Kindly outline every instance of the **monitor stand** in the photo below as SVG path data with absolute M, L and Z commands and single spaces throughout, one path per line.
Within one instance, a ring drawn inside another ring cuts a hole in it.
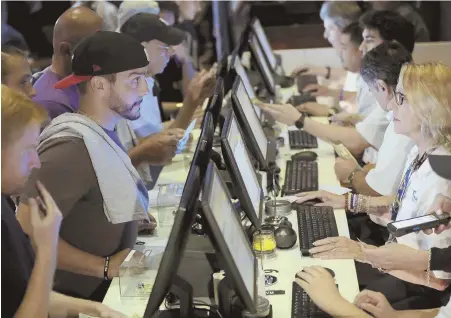
M 171 289 L 165 299 L 165 302 L 172 302 L 176 303 L 178 308 L 157 311 L 151 318 L 181 318 L 204 317 L 210 317 L 217 318 L 221 317 L 213 311 L 205 309 L 200 309 L 194 308 L 195 303 L 193 300 L 193 289 L 192 285 L 182 278 L 177 275 L 173 278 Z M 146 314 L 143 316 L 146 318 Z

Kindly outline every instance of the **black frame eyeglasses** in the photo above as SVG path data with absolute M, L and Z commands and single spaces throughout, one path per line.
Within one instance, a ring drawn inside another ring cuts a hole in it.
M 406 97 L 403 93 L 397 92 L 395 88 L 393 88 L 394 100 L 395 98 L 396 103 L 400 106 L 402 105 Z

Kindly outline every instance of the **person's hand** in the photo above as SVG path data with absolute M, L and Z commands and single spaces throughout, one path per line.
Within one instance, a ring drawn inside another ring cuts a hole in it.
M 357 295 L 355 301 L 354 300 L 355 305 L 364 310 L 368 312 L 372 315 L 377 318 L 396 318 L 396 310 L 393 309 L 384 295 L 381 293 L 368 290 L 364 290 Z
M 299 112 L 303 112 L 314 116 L 319 116 L 324 117 L 329 115 L 329 106 L 322 104 L 321 104 L 314 102 L 307 102 L 296 106 L 296 108 Z
M 264 112 L 269 114 L 273 118 L 277 121 L 290 126 L 294 125 L 297 120 L 302 116 L 296 108 L 290 104 L 285 104 L 283 105 L 277 104 L 255 103 L 255 105 L 259 106 Z
M 330 119 L 332 123 L 342 126 L 354 126 L 359 122 L 363 120 L 363 117 L 357 114 L 350 114 L 346 112 L 341 112 L 339 113 L 334 115 L 328 118 Z
M 318 190 L 320 191 L 308 192 L 300 193 L 295 195 L 300 198 L 295 201 L 300 204 L 304 202 L 316 199 L 319 199 L 323 202 L 315 205 L 318 206 L 329 206 L 338 209 L 343 209 L 345 206 L 345 196 L 341 195 L 337 195 L 323 190 Z
M 190 82 L 188 86 L 188 90 L 187 95 L 193 107 L 197 107 L 203 103 L 205 99 L 213 94 L 216 83 L 216 68 L 212 68 L 209 70 L 203 70 L 198 73 Z
M 316 97 L 319 96 L 335 96 L 336 94 L 337 93 L 333 90 L 330 90 L 327 86 L 316 84 L 308 84 L 307 86 L 303 88 L 303 93 L 311 93 L 309 94 Z
M 326 77 L 328 72 L 326 67 L 324 66 L 301 66 L 296 68 L 291 72 L 291 76 L 294 77 L 298 75 L 314 75 L 324 77 Z
M 187 59 L 191 58 L 190 57 L 187 49 L 183 42 L 181 44 L 172 47 L 174 54 L 178 61 L 182 62 L 180 63 L 185 63 Z
M 298 285 L 303 288 L 317 306 L 326 312 L 330 312 L 335 308 L 339 307 L 340 303 L 344 301 L 337 288 L 334 279 L 328 271 L 322 267 L 316 266 L 306 267 L 301 271 L 297 273 L 298 278 L 295 280 Z
M 438 194 L 435 199 L 429 211 L 429 213 L 433 213 L 434 212 L 438 215 L 440 215 L 445 212 L 446 213 L 451 213 L 451 198 L 448 197 L 442 194 Z M 438 226 L 438 227 L 434 229 L 424 230 L 424 233 L 428 234 L 432 234 L 433 232 L 437 234 L 439 234 L 445 230 L 447 230 L 451 228 L 451 222 L 447 224 L 444 224 Z
M 112 279 L 119 276 L 120 267 L 132 249 L 128 248 L 121 251 L 110 257 L 110 259 L 108 271 L 108 278 Z
M 127 318 L 127 316 L 117 311 L 116 311 L 101 303 L 95 303 L 94 311 L 96 311 L 93 313 L 89 315 L 94 315 L 95 317 L 106 318 Z
M 354 160 L 350 159 L 343 159 L 338 157 L 335 162 L 335 166 L 334 167 L 336 175 L 338 179 L 341 183 L 348 183 L 348 179 L 352 172 L 354 172 L 357 168 L 358 170 L 358 166 Z
M 42 194 L 42 202 L 40 196 L 35 199 L 31 198 L 29 200 L 29 208 L 32 238 L 33 241 L 36 245 L 38 252 L 45 251 L 52 255 L 56 255 L 55 251 L 57 246 L 59 236 L 59 232 L 62 219 L 62 215 L 60 211 L 52 197 L 43 185 L 43 184 L 38 181 L 36 185 Z M 39 199 L 39 205 L 45 205 L 46 210 L 45 215 L 39 210 L 38 203 Z
M 177 128 L 169 128 L 171 129 L 166 129 L 161 132 L 147 137 L 141 141 L 140 146 L 146 149 L 145 161 L 149 164 L 158 165 L 164 165 L 169 163 L 175 155 L 176 153 L 178 142 L 183 138 L 185 130 Z
M 309 250 L 310 254 L 315 258 L 326 259 L 348 259 L 363 260 L 363 256 L 362 245 L 358 242 L 352 240 L 346 237 L 330 237 L 313 242 L 314 247 Z
M 370 264 L 375 268 L 380 268 L 386 270 L 390 270 L 423 271 L 427 270 L 428 264 L 428 252 L 426 251 L 415 249 L 403 244 L 393 243 L 372 249 L 363 248 L 364 261 Z

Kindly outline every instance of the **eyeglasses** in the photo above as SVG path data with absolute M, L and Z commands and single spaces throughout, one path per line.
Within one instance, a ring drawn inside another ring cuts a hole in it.
M 405 95 L 399 92 L 398 93 L 394 87 L 393 90 L 394 98 L 396 102 L 400 107 L 402 105 L 406 97 Z

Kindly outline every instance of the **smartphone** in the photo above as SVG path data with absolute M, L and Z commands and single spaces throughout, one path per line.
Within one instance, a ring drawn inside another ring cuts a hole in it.
M 432 229 L 437 227 L 442 224 L 448 224 L 451 220 L 451 215 L 447 213 L 443 213 L 442 215 L 438 215 L 435 213 L 422 216 L 394 222 L 388 224 L 387 228 L 391 234 L 393 234 L 396 238 L 413 232 L 418 232 L 423 230 Z
M 36 188 L 38 195 L 36 199 L 38 206 L 39 209 L 44 216 L 47 215 L 47 208 L 44 201 L 42 193 L 39 187 L 36 184 Z

